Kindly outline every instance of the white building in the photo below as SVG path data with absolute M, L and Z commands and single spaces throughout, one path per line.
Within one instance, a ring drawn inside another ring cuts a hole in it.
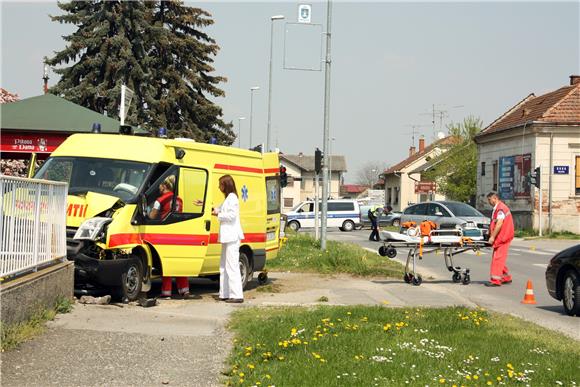
M 537 167 L 541 168 L 542 207 L 543 229 L 580 233 L 580 76 L 571 76 L 569 85 L 539 96 L 530 94 L 494 121 L 475 138 L 478 148 L 477 208 L 489 214 L 491 210 L 487 204 L 486 195 L 489 191 L 496 190 L 510 208 L 516 223 L 516 227 L 521 229 L 532 228 L 538 231 L 540 214 L 539 191 L 526 180 L 526 175 Z
M 408 157 L 397 164 L 385 170 L 380 176 L 385 185 L 385 204 L 392 206 L 394 211 L 403 211 L 408 205 L 433 200 L 444 200 L 445 197 L 437 193 L 436 187 L 434 183 L 421 180 L 421 174 L 416 171 L 447 150 L 449 146 L 454 141 L 453 137 L 445 137 L 425 147 L 425 141 L 422 137 L 419 141 L 419 149 L 417 152 L 414 146 L 410 147 Z
M 282 194 L 283 202 L 282 212 L 289 210 L 302 201 L 315 197 L 315 183 L 314 156 L 308 156 L 301 153 L 297 155 L 280 154 L 280 163 L 287 168 L 288 184 L 283 190 Z M 332 155 L 330 159 L 329 167 L 331 171 L 330 193 L 330 197 L 338 199 L 343 179 L 343 174 L 347 171 L 345 157 L 340 155 Z M 321 197 L 322 191 L 322 179 L 320 176 L 319 194 Z

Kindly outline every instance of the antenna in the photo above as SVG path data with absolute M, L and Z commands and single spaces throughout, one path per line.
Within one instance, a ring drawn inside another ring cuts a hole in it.
M 413 128 L 412 129 L 410 132 L 402 133 L 405 135 L 411 135 L 412 140 L 411 145 L 411 146 L 415 146 L 415 138 L 417 134 L 422 134 L 421 132 L 423 131 L 419 130 L 416 129 L 423 127 L 424 127 L 428 125 L 429 124 L 408 124 L 404 126 L 409 127 Z
M 432 117 L 433 135 L 439 135 L 436 131 L 436 116 L 439 116 L 439 131 L 442 131 L 443 127 L 443 122 L 444 118 L 449 118 L 449 111 L 442 108 L 446 105 L 444 104 L 438 105 L 432 104 L 431 112 L 427 113 L 422 113 L 419 115 L 429 115 Z M 451 109 L 461 108 L 465 105 L 458 105 L 448 108 Z M 438 106 L 441 108 L 436 109 L 436 106 Z

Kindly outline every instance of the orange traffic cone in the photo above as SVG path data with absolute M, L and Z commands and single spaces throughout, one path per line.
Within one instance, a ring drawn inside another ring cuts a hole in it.
M 536 302 L 533 289 L 532 281 L 528 279 L 524 297 L 521 303 L 526 304 L 536 304 Z

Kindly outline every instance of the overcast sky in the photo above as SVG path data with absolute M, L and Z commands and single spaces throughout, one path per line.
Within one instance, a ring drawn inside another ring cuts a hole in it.
M 334 139 L 332 153 L 346 155 L 349 172 L 346 181 L 354 181 L 357 170 L 366 162 L 375 160 L 394 165 L 408 154 L 413 124 L 423 124 L 417 129 L 430 143 L 434 135 L 429 113 L 434 103 L 437 110 L 448 110 L 444 122 L 457 121 L 470 114 L 481 117 L 485 126 L 530 92 L 540 94 L 568 84 L 568 75 L 580 73 L 580 2 L 455 3 L 355 2 L 333 2 L 332 38 L 331 135 Z M 268 72 L 270 40 L 270 16 L 284 14 L 287 20 L 275 22 L 272 109 L 273 138 L 284 153 L 313 153 L 316 146 L 322 147 L 324 72 L 287 70 L 282 66 L 317 66 L 322 58 L 313 56 L 320 48 L 321 31 L 325 28 L 325 3 L 312 1 L 312 23 L 324 25 L 321 29 L 299 30 L 293 24 L 297 19 L 298 3 L 258 2 L 185 2 L 209 11 L 216 23 L 206 30 L 222 48 L 215 60 L 216 74 L 227 76 L 228 82 L 222 85 L 227 97 L 215 100 L 223 108 L 225 121 L 234 121 L 236 133 L 238 129 L 238 117 L 248 117 L 242 124 L 241 145 L 247 148 L 249 139 L 250 86 L 261 87 L 254 94 L 253 136 L 255 144 L 265 142 L 267 121 Z M 1 73 L 0 86 L 24 98 L 42 94 L 42 57 L 65 47 L 61 36 L 72 32 L 71 28 L 50 21 L 48 14 L 61 14 L 54 1 L 32 3 L 3 1 L 1 5 L 2 18 Z M 57 81 L 56 74 L 51 74 L 50 85 Z

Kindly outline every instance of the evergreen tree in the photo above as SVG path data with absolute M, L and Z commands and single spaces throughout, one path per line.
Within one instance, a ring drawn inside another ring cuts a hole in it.
M 77 25 L 78 30 L 63 39 L 68 43 L 65 49 L 56 53 L 47 63 L 53 66 L 72 63 L 69 67 L 55 69 L 62 79 L 49 91 L 88 108 L 98 111 L 106 109 L 109 116 L 119 115 L 120 89 L 123 83 L 135 92 L 126 122 L 153 130 L 163 126 L 167 128 L 170 136 L 188 137 L 206 142 L 213 136 L 222 144 L 231 144 L 234 139 L 232 124 L 223 122 L 221 108 L 210 101 L 206 95 L 223 96 L 223 92 L 217 85 L 226 78 L 210 75 L 214 70 L 211 64 L 219 49 L 214 40 L 199 30 L 213 23 L 208 13 L 200 9 L 184 6 L 181 1 L 75 1 L 57 4 L 66 14 L 52 17 L 53 21 Z

